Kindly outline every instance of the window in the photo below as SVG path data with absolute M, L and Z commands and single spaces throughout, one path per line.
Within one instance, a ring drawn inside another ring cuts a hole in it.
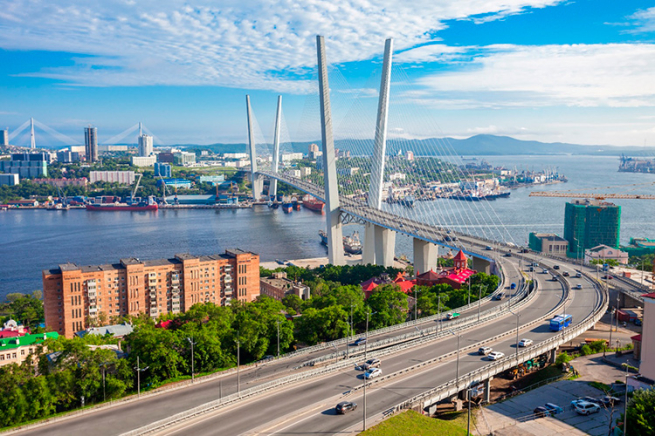
M 25 355 L 25 351 L 23 348 L 21 351 L 21 356 L 24 356 Z

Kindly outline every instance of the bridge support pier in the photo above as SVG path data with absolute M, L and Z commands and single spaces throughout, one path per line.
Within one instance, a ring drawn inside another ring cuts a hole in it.
M 376 261 L 375 250 L 375 225 L 369 222 L 366 222 L 364 232 L 364 243 L 362 253 L 362 264 L 365 265 L 372 264 L 370 265 L 375 265 Z
M 491 274 L 491 262 L 488 261 L 484 259 L 476 257 L 473 257 L 473 269 L 478 272 L 483 272 L 487 274 Z
M 395 244 L 396 234 L 394 231 L 378 226 L 374 226 L 375 252 L 376 265 L 382 265 L 386 267 L 394 267 Z
M 489 379 L 485 380 L 484 383 L 484 394 L 483 398 L 484 402 L 489 403 L 490 401 L 490 393 L 491 381 L 494 377 L 489 377 Z
M 414 269 L 415 274 L 426 272 L 435 267 L 436 265 L 438 253 L 438 249 L 436 245 L 420 239 L 414 238 L 413 241 L 413 247 Z
M 549 363 L 551 363 L 551 364 L 556 362 L 557 354 L 557 347 L 549 352 Z

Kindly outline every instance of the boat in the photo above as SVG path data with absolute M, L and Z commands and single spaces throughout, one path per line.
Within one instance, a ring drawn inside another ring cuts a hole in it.
M 282 209 L 284 213 L 291 213 L 292 211 L 293 205 L 291 201 L 286 197 L 283 200 L 282 205 Z
M 414 201 L 414 197 L 410 195 L 408 195 L 399 201 L 399 202 L 402 206 L 409 207 L 413 207 Z
M 272 208 L 274 209 L 278 209 L 279 207 L 279 203 L 276 201 L 272 203 Z
M 293 196 L 292 201 L 293 210 L 300 211 L 301 207 L 299 206 L 301 206 L 297 198 Z
M 362 246 L 360 241 L 358 232 L 354 232 L 351 236 L 344 236 L 343 239 L 344 251 L 348 253 L 355 254 L 362 254 Z M 323 230 L 319 230 L 319 235 L 321 239 L 321 244 L 327 246 L 328 244 L 328 240 L 326 232 Z
M 356 254 L 362 254 L 362 246 L 359 238 L 359 234 L 356 230 L 351 236 L 343 236 L 344 245 L 344 249 L 347 253 Z
M 474 202 L 483 201 L 491 201 L 495 200 L 499 198 L 508 198 L 512 192 L 508 191 L 494 190 L 486 192 L 476 191 L 465 191 L 446 197 L 450 199 Z
M 303 206 L 311 210 L 319 212 L 324 212 L 325 203 L 311 196 L 307 196 L 303 201 Z
M 86 210 L 89 211 L 158 211 L 158 206 L 150 196 L 146 201 L 142 201 L 138 203 L 134 203 L 130 204 L 126 203 L 120 203 L 98 204 L 90 203 L 86 205 Z
M 46 210 L 53 211 L 65 211 L 70 210 L 70 206 L 68 205 L 62 205 L 61 203 L 57 203 L 57 204 L 51 206 L 47 206 L 46 209 Z

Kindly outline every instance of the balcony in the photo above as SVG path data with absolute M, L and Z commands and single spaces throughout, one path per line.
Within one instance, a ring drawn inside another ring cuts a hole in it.
M 155 307 L 150 309 L 149 313 L 151 317 L 156 317 L 158 313 L 157 308 Z
M 89 309 L 89 315 L 92 316 L 97 316 L 98 312 L 98 310 L 96 306 L 90 306 Z
M 232 281 L 232 276 L 230 275 L 225 275 L 224 278 L 224 282 L 227 283 L 231 283 Z

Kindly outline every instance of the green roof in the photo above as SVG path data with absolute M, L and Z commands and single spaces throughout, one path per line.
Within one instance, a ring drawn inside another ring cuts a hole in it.
M 48 332 L 44 334 L 28 334 L 24 336 L 20 337 L 13 337 L 0 339 L 0 352 L 4 350 L 12 349 L 16 349 L 23 346 L 35 345 L 44 342 L 44 336 L 49 339 L 57 339 L 60 335 L 56 332 Z

